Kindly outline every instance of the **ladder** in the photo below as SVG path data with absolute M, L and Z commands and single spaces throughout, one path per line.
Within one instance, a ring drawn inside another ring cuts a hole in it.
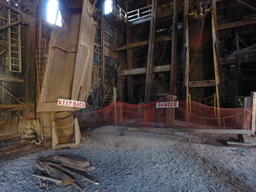
M 19 24 L 17 25 L 16 25 L 9 27 L 8 32 L 8 55 L 9 71 L 15 73 L 20 73 L 22 72 L 22 68 L 21 49 L 21 25 Z M 10 9 L 8 11 L 8 24 L 14 23 L 15 22 L 20 21 L 20 14 L 16 13 Z M 19 7 L 18 2 L 12 1 L 10 1 L 8 2 L 10 6 L 14 6 L 15 8 L 19 9 Z

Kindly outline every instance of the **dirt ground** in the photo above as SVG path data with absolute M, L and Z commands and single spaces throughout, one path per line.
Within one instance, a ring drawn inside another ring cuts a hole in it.
M 46 189 L 40 189 L 38 182 L 32 175 L 35 170 L 34 165 L 38 157 L 46 157 L 55 154 L 68 154 L 77 155 L 88 159 L 97 169 L 91 173 L 99 180 L 100 185 L 96 186 L 83 181 L 80 184 L 86 189 L 83 191 L 94 192 L 167 192 L 218 191 L 233 191 L 251 192 L 256 191 L 256 152 L 255 148 L 237 148 L 224 146 L 211 139 L 188 134 L 175 133 L 171 135 L 130 132 L 120 135 L 119 127 L 108 126 L 97 129 L 86 134 L 80 147 L 76 149 L 52 150 L 43 150 L 30 154 L 23 155 L 10 160 L 2 160 L 0 164 L 0 192 L 43 191 L 77 191 L 72 187 L 63 188 L 53 185 Z

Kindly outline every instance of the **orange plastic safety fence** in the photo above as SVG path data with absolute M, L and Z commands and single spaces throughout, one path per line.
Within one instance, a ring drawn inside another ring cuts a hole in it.
M 87 112 L 81 111 L 76 114 L 78 116 L 80 124 L 84 127 L 96 127 L 108 125 L 119 125 L 140 127 L 144 127 L 165 128 L 170 126 L 168 121 L 171 117 L 170 109 L 162 109 L 156 108 L 156 102 L 152 102 L 148 104 L 129 104 L 121 102 L 117 102 L 99 110 Z M 172 110 L 175 114 L 175 126 L 178 127 L 205 128 L 237 129 L 250 129 L 251 115 L 251 111 L 244 108 L 216 108 L 209 106 L 204 105 L 200 103 L 192 101 L 191 103 L 187 105 L 186 101 L 180 100 L 178 108 Z M 159 100 L 160 101 L 166 101 L 166 98 Z

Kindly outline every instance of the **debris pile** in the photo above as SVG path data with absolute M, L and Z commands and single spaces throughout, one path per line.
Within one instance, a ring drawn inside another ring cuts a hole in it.
M 87 173 L 96 169 L 95 168 L 95 167 L 90 165 L 90 161 L 83 159 L 79 157 L 59 155 L 55 155 L 55 156 L 47 158 L 39 158 L 37 161 L 36 166 L 37 170 L 34 176 L 39 179 L 40 185 L 40 186 L 44 188 L 48 187 L 50 183 L 54 183 L 61 186 L 65 187 L 71 185 L 72 185 L 78 189 L 78 190 L 83 191 L 83 187 L 80 186 L 77 181 L 80 179 L 94 184 L 99 185 L 99 182 L 92 176 Z

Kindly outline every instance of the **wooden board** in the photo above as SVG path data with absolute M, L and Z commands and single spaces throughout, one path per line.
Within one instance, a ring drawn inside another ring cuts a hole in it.
M 37 112 L 62 111 L 68 111 L 67 107 L 63 107 L 57 106 L 57 99 L 71 99 L 84 101 L 86 96 L 91 88 L 91 81 L 93 62 L 95 32 L 94 19 L 89 14 L 87 10 L 91 10 L 92 5 L 91 5 L 90 1 L 84 1 L 82 9 L 82 13 L 73 13 L 65 16 L 65 22 L 61 28 L 55 28 L 52 34 L 49 47 L 49 54 L 39 101 L 37 108 Z M 70 112 L 75 109 L 70 108 Z
M 88 1 L 84 1 L 83 5 L 83 9 L 81 19 L 81 25 L 79 37 L 79 42 L 77 56 L 75 66 L 72 93 L 72 99 L 75 100 L 84 100 L 85 98 L 88 94 L 91 89 L 92 70 L 93 66 L 94 46 L 95 39 L 96 27 L 94 20 L 90 14 L 87 10 L 91 10 L 92 8 L 92 4 Z

